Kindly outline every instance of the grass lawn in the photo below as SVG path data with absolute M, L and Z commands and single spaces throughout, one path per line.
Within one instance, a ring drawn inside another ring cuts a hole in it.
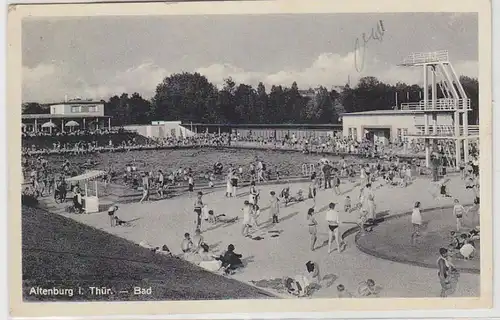
M 159 255 L 123 239 L 76 222 L 70 219 L 38 209 L 22 206 L 22 264 L 24 297 L 26 301 L 55 301 L 65 300 L 80 301 L 99 300 L 103 301 L 138 300 L 186 300 L 271 298 L 268 294 L 253 287 L 225 277 L 210 273 L 182 260 Z M 64 296 L 51 296 L 29 295 L 31 288 L 39 286 L 45 288 L 73 288 L 75 293 L 72 297 Z M 112 288 L 112 295 L 92 295 L 89 286 Z M 134 295 L 132 289 L 136 287 L 151 288 L 151 295 Z M 124 290 L 129 293 L 120 292 Z
M 456 222 L 451 209 L 435 210 L 422 213 L 424 222 L 423 230 L 421 231 L 422 235 L 416 244 L 411 244 L 411 234 L 413 230 L 411 222 L 411 215 L 407 215 L 397 218 L 391 219 L 380 224 L 372 231 L 357 239 L 357 244 L 362 250 L 380 257 L 395 261 L 402 262 L 434 268 L 437 268 L 436 262 L 439 255 L 439 248 L 444 247 L 446 248 L 450 242 L 449 237 L 450 231 L 456 229 Z M 458 268 L 468 272 L 479 273 L 480 264 L 479 245 L 479 240 L 475 245 L 477 250 L 473 259 L 469 260 L 454 258 L 453 263 Z

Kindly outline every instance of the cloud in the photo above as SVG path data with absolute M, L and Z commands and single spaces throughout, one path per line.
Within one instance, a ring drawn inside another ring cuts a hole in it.
M 137 92 L 147 97 L 152 97 L 157 85 L 170 73 L 151 62 L 145 62 L 137 66 L 118 72 L 109 72 L 110 76 L 101 79 L 100 84 L 96 85 L 89 84 L 86 80 L 80 77 L 72 77 L 66 73 L 64 68 L 49 64 L 42 64 L 33 68 L 23 67 L 23 101 L 35 101 L 52 102 L 64 99 L 66 95 L 70 98 L 76 97 L 98 99 L 106 99 L 114 95 L 119 95 L 124 92 L 130 93 Z
M 421 68 L 400 67 L 393 63 L 388 63 L 378 60 L 375 55 L 367 51 L 363 70 L 359 73 L 355 69 L 353 52 L 343 55 L 332 53 L 323 53 L 311 62 L 310 66 L 302 69 L 296 69 L 290 68 L 273 72 L 265 72 L 257 70 L 248 70 L 229 64 L 213 64 L 193 70 L 205 76 L 218 87 L 222 87 L 225 78 L 231 77 L 236 83 L 244 83 L 256 86 L 261 80 L 269 90 L 271 85 L 279 85 L 290 86 L 295 80 L 300 88 L 316 87 L 320 85 L 330 88 L 337 85 L 344 86 L 350 78 L 351 87 L 355 85 L 361 77 L 373 76 L 384 82 L 392 84 L 399 82 L 410 84 L 423 84 Z M 64 73 L 64 69 L 53 65 L 39 65 L 34 68 L 23 68 L 23 101 L 51 101 L 63 99 L 66 94 L 70 97 L 79 96 L 83 98 L 106 99 L 115 94 L 138 92 L 147 98 L 151 98 L 156 87 L 169 72 L 163 68 L 151 62 L 145 62 L 137 66 L 118 72 L 108 72 L 111 76 L 102 78 L 99 85 L 90 85 L 83 79 L 73 79 Z M 454 67 L 458 75 L 477 77 L 478 73 L 478 61 L 455 61 Z
M 359 73 L 354 66 L 354 52 L 343 55 L 331 53 L 324 53 L 320 55 L 312 62 L 310 67 L 299 70 L 290 69 L 267 73 L 256 71 L 247 71 L 236 66 L 225 64 L 214 64 L 205 68 L 195 70 L 204 75 L 212 82 L 221 87 L 225 78 L 231 77 L 235 82 L 256 85 L 261 81 L 267 86 L 276 85 L 290 86 L 295 80 L 300 88 L 316 87 L 320 85 L 330 88 L 334 86 L 344 86 L 349 79 L 351 85 L 355 85 L 364 76 L 373 76 L 386 83 L 395 84 L 400 81 L 409 84 L 423 84 L 421 68 L 402 67 L 395 64 L 389 64 L 381 61 L 367 51 L 363 69 Z M 478 61 L 458 61 L 453 65 L 458 75 L 466 75 L 477 78 L 478 70 Z

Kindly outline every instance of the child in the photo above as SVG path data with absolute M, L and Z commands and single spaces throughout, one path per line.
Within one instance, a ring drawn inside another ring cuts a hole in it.
M 289 196 L 290 198 L 290 187 L 283 188 L 280 194 L 280 197 L 284 200 L 285 206 L 286 207 L 290 201 Z
M 347 196 L 345 200 L 344 207 L 344 211 L 347 213 L 349 213 L 351 209 L 351 200 L 350 196 Z
M 270 204 L 270 210 L 272 217 L 272 223 L 274 224 L 280 222 L 278 221 L 279 207 L 279 200 L 274 191 L 271 191 L 270 193 L 271 197 Z
M 339 188 L 340 184 L 340 179 L 338 175 L 339 174 L 335 174 L 334 179 L 334 187 L 335 193 L 336 195 L 340 195 L 341 193 Z
M 244 206 L 242 210 L 243 212 L 243 219 L 242 234 L 245 238 L 246 237 L 249 235 L 249 231 L 251 222 L 252 208 L 248 200 L 244 201 Z
M 115 226 L 130 226 L 130 223 L 120 219 L 118 216 L 115 216 L 114 218 L 115 222 Z
M 116 211 L 118 210 L 118 206 L 116 205 L 112 205 L 108 210 L 108 214 L 110 221 L 110 226 L 113 227 L 116 225 L 115 215 Z
M 291 196 L 288 201 L 289 202 L 300 202 L 304 201 L 303 193 L 302 189 L 299 189 L 297 192 L 296 196 Z
M 447 189 L 447 185 L 445 184 L 449 181 L 447 180 L 443 182 L 440 186 L 440 195 L 443 197 L 447 198 L 451 197 L 448 193 Z
M 364 236 L 367 232 L 371 230 L 366 226 L 367 221 L 367 216 L 368 212 L 367 211 L 363 209 L 363 207 L 361 203 L 357 203 L 350 211 L 351 212 L 358 212 L 358 218 L 356 222 L 360 230 L 360 236 Z
M 317 181 L 316 172 L 313 172 L 310 178 L 309 192 L 308 197 L 310 199 L 315 199 L 316 195 L 316 191 Z
M 189 187 L 188 192 L 189 190 L 189 197 L 191 197 L 194 190 L 194 182 L 193 178 L 191 174 L 189 174 L 188 179 L 188 183 Z
M 415 243 L 416 239 L 416 238 L 420 236 L 420 228 L 422 224 L 422 217 L 420 209 L 421 202 L 417 201 L 414 206 L 411 218 L 413 229 L 413 231 L 411 237 L 412 243 Z
M 475 249 L 471 240 L 470 239 L 466 239 L 465 243 L 460 249 L 460 253 L 465 260 L 468 260 L 472 258 L 475 251 Z
M 351 298 L 354 296 L 351 293 L 346 290 L 343 284 L 339 284 L 337 287 L 337 294 L 338 298 Z
M 214 224 L 218 221 L 217 220 L 214 214 L 214 211 L 213 210 L 209 210 L 208 213 L 208 222 Z
M 191 251 L 193 246 L 193 243 L 190 237 L 190 235 L 189 233 L 185 233 L 184 236 L 184 238 L 181 244 L 181 249 L 183 253 L 187 253 Z
M 317 240 L 317 224 L 318 224 L 315 218 L 314 217 L 314 208 L 310 208 L 307 213 L 307 217 L 309 233 L 311 237 L 310 240 L 310 245 L 311 251 L 315 251 L 315 244 Z
M 449 251 L 454 254 L 455 253 L 459 251 L 463 244 L 461 239 L 459 235 L 457 235 L 455 231 L 450 231 L 450 243 L 448 246 Z
M 252 204 L 257 204 L 258 200 L 259 193 L 255 185 L 255 181 L 252 181 L 251 184 L 249 192 L 249 202 Z
M 258 205 L 256 204 L 254 204 L 252 208 L 252 217 L 251 215 L 252 224 L 257 227 L 259 226 L 258 222 L 258 218 L 260 215 L 260 209 Z
M 459 232 L 462 226 L 462 222 L 463 216 L 466 212 L 463 206 L 460 204 L 458 199 L 455 199 L 454 202 L 453 213 L 456 218 L 456 231 Z
M 161 250 L 158 251 L 158 253 L 163 255 L 172 256 L 172 254 L 167 245 L 163 245 L 161 249 Z
M 369 279 L 368 280 L 361 283 L 360 284 L 358 288 L 358 293 L 361 297 L 365 297 L 369 296 L 374 297 L 378 297 L 379 294 L 381 290 L 381 288 L 377 286 L 376 285 L 374 281 L 375 280 Z
M 301 189 L 300 188 L 297 192 L 295 199 L 298 202 L 304 201 L 303 190 Z
M 204 204 L 202 198 L 203 194 L 200 190 L 200 192 L 198 192 L 197 198 L 194 204 L 194 212 L 196 215 L 195 223 L 196 225 L 196 229 L 201 229 L 202 217 L 202 210 L 204 206 Z

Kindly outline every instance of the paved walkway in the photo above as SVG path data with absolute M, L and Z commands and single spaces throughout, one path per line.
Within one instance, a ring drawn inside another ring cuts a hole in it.
M 241 236 L 241 221 L 230 225 L 221 225 L 217 227 L 205 225 L 203 235 L 206 243 L 216 250 L 222 251 L 231 243 L 235 245 L 237 253 L 243 253 L 247 266 L 243 272 L 235 274 L 234 278 L 245 282 L 294 276 L 304 271 L 306 262 L 311 259 L 319 263 L 322 276 L 330 275 L 335 281 L 328 287 L 324 287 L 315 293 L 313 297 L 336 297 L 336 286 L 342 282 L 350 292 L 354 292 L 361 281 L 371 278 L 384 289 L 380 296 L 389 297 L 439 297 L 440 287 L 437 276 L 437 270 L 417 267 L 376 258 L 361 252 L 355 246 L 353 236 L 347 238 L 348 247 L 341 255 L 335 251 L 328 255 L 326 245 L 312 253 L 309 249 L 309 236 L 306 221 L 306 210 L 313 205 L 312 200 L 307 201 L 281 209 L 280 216 L 281 222 L 276 226 L 263 226 L 261 230 L 255 232 L 255 236 L 260 235 L 263 240 L 253 240 Z M 135 220 L 132 227 L 109 227 L 107 213 L 84 215 L 66 215 L 76 220 L 138 243 L 144 241 L 156 246 L 167 244 L 174 253 L 180 253 L 180 244 L 185 232 L 193 233 L 195 216 L 192 210 L 194 198 L 180 197 L 141 204 L 137 203 L 122 205 L 117 214 L 122 220 Z M 410 210 L 416 200 L 422 202 L 422 208 L 451 205 L 453 199 L 435 200 L 429 191 L 430 182 L 426 179 L 417 179 L 408 188 L 384 187 L 375 190 L 377 212 L 386 212 L 391 215 Z M 239 191 L 246 195 L 229 199 L 224 197 L 225 190 L 219 190 L 204 196 L 204 202 L 218 214 L 223 213 L 230 217 L 241 216 L 242 202 L 247 199 L 247 187 Z M 352 199 L 356 199 L 359 193 L 359 188 L 353 188 L 353 183 L 343 183 L 340 189 L 348 192 L 340 196 L 335 196 L 332 190 L 320 190 L 317 200 L 317 210 L 324 208 L 332 201 L 337 202 L 343 207 L 345 196 L 350 195 Z M 458 297 L 479 296 L 479 275 L 469 274 L 461 274 L 459 285 L 454 295 Z M 471 203 L 473 199 L 473 192 L 466 191 L 460 177 L 451 177 L 449 192 L 463 203 Z M 319 223 L 318 234 L 318 243 L 322 244 L 327 238 L 327 228 L 324 209 L 316 216 Z M 283 186 L 261 186 L 261 207 L 267 207 L 270 191 L 279 192 Z M 307 191 L 307 183 L 296 183 L 291 186 L 292 195 L 300 188 Z M 268 210 L 263 210 L 260 221 L 268 220 L 269 215 Z M 340 216 L 343 221 L 354 221 L 356 217 L 350 217 L 345 214 Z M 344 224 L 339 231 L 344 232 L 354 224 Z M 270 231 L 274 231 L 279 237 L 272 237 Z

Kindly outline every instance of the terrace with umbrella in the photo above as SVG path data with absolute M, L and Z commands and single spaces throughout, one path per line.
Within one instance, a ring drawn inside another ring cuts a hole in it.
M 44 129 L 48 129 L 49 132 L 52 133 L 53 129 L 58 127 L 51 121 L 50 121 L 43 123 L 41 127 L 42 127 L 42 131 Z
M 75 128 L 80 126 L 79 123 L 73 120 L 70 121 L 65 124 L 65 128 L 66 127 L 70 128 L 70 132 L 74 131 Z

